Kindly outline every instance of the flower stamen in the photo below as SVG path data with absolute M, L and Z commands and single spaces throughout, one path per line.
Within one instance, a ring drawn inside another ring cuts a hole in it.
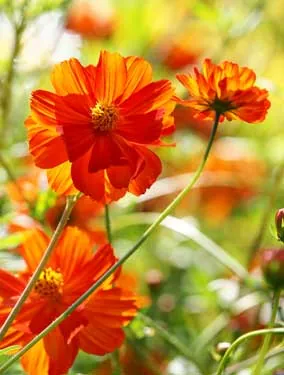
M 118 115 L 117 110 L 113 105 L 108 106 L 103 104 L 97 103 L 91 110 L 92 122 L 94 126 L 94 129 L 104 132 L 108 131 L 113 130 L 118 119 Z
M 35 290 L 40 296 L 54 299 L 58 299 L 62 293 L 62 288 L 64 283 L 63 278 L 63 276 L 61 272 L 53 270 L 50 266 L 42 271 L 35 285 Z

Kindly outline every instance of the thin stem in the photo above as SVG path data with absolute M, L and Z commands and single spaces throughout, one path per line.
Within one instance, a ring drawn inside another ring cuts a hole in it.
M 257 357 L 259 356 L 255 355 L 254 356 L 247 359 L 243 361 L 237 363 L 227 368 L 226 371 L 229 374 L 233 374 L 237 373 L 241 370 L 245 368 L 247 368 L 251 365 L 254 364 L 257 359 Z M 278 347 L 277 347 L 273 349 L 265 356 L 265 360 L 266 360 L 275 356 L 282 355 L 284 354 L 284 348 Z
M 222 375 L 227 363 L 228 362 L 230 357 L 237 347 L 246 340 L 256 336 L 262 335 L 279 334 L 284 334 L 284 328 L 270 328 L 266 329 L 256 330 L 245 334 L 241 336 L 236 340 L 235 340 L 225 353 L 225 354 L 220 362 L 219 366 L 217 370 L 216 375 Z
M 107 205 L 105 205 L 105 225 L 107 233 L 108 241 L 110 243 L 112 243 L 112 237 L 111 228 L 110 213 L 109 206 Z
M 268 194 L 268 200 L 265 208 L 263 214 L 257 234 L 253 241 L 251 245 L 249 258 L 249 262 L 252 261 L 256 252 L 260 247 L 265 234 L 266 233 L 266 229 L 268 225 L 271 212 L 273 209 L 274 203 L 276 199 L 278 193 L 284 176 L 284 163 L 278 169 L 272 179 Z
M 55 247 L 64 228 L 69 218 L 71 212 L 79 196 L 79 194 L 76 196 L 68 196 L 66 204 L 64 211 L 55 231 L 54 232 L 49 244 L 41 260 L 32 276 L 21 295 L 8 316 L 0 330 L 0 341 L 3 339 L 9 328 L 13 322 L 16 316 L 22 307 L 24 303 L 27 299 L 35 284 L 41 273 L 48 261 L 54 248 Z
M 98 280 L 83 294 L 71 305 L 48 326 L 39 334 L 35 337 L 23 348 L 0 367 L 0 371 L 6 369 L 46 335 L 63 321 L 79 306 L 106 280 L 141 246 L 155 229 L 167 216 L 180 202 L 186 194 L 187 194 L 198 179 L 202 172 L 212 146 L 219 122 L 220 114 L 216 113 L 216 116 L 211 134 L 203 159 L 200 165 L 188 186 L 183 189 L 174 200 L 159 216 L 148 228 L 141 237 L 128 252 L 111 267 L 106 271 L 102 277 Z
M 2 99 L 2 127 L 0 137 L 2 143 L 5 137 L 5 133 L 7 128 L 7 121 L 9 116 L 11 103 L 11 99 L 12 85 L 14 77 L 15 71 L 15 62 L 19 54 L 21 47 L 21 40 L 26 24 L 26 10 L 29 0 L 25 0 L 22 6 L 21 18 L 18 24 L 15 24 L 15 37 L 14 44 L 8 67 L 7 75 L 3 86 Z
M 112 374 L 113 375 L 123 375 L 121 369 L 120 364 L 119 351 L 118 349 L 114 351 L 111 356 Z
M 193 355 L 193 352 L 185 345 L 175 336 L 171 334 L 164 328 L 149 317 L 143 314 L 144 313 L 139 313 L 139 317 L 144 321 L 144 323 L 150 326 L 156 330 L 160 335 L 163 338 L 170 344 L 177 349 L 179 353 L 180 353 L 191 362 L 195 364 L 197 368 L 201 371 L 200 366 L 200 365 L 196 360 Z
M 123 375 L 122 370 L 120 365 L 119 350 L 120 349 L 116 349 L 111 355 L 112 375 Z M 110 218 L 110 214 L 109 205 L 106 204 L 105 207 L 105 225 L 107 233 L 108 241 L 111 245 L 112 241 L 111 222 Z
M 269 334 L 265 336 L 265 338 L 263 344 L 261 348 L 256 366 L 254 370 L 253 375 L 260 375 L 262 370 L 263 365 L 265 360 L 265 357 L 269 349 L 270 344 L 272 336 L 273 335 Z M 271 318 L 269 323 L 268 328 L 272 328 L 274 325 L 277 314 L 280 298 L 281 293 L 281 289 L 279 289 L 274 292 L 272 304 L 272 311 Z

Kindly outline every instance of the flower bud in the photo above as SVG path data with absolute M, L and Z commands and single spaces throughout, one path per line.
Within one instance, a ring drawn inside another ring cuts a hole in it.
M 216 351 L 219 355 L 223 356 L 230 347 L 232 345 L 228 342 L 219 342 L 216 346 L 215 351 L 216 349 Z
M 277 236 L 278 240 L 284 242 L 284 208 L 280 209 L 279 209 L 276 214 L 275 219 L 276 228 L 277 232 Z
M 264 250 L 261 256 L 261 265 L 264 276 L 266 280 L 269 285 L 276 289 L 280 289 L 284 288 L 284 249 L 270 249 L 268 250 Z

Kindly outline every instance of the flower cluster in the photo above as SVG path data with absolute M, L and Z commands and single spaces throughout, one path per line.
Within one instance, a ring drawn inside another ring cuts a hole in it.
M 67 227 L 58 234 L 59 239 L 27 298 L 0 344 L 0 349 L 15 344 L 24 346 L 39 334 L 86 292 L 118 261 L 104 231 L 96 221 L 106 204 L 120 199 L 128 192 L 138 196 L 144 193 L 156 181 L 162 169 L 160 159 L 151 149 L 165 145 L 163 138 L 172 134 L 175 128 L 173 113 L 176 102 L 190 108 L 194 114 L 209 121 L 214 117 L 220 121 L 238 119 L 253 123 L 263 121 L 270 105 L 267 91 L 254 86 L 255 74 L 249 69 L 227 62 L 215 66 L 209 59 L 205 60 L 202 74 L 195 68 L 195 76 L 183 74 L 176 76 L 191 94 L 187 101 L 174 96 L 174 89 L 169 79 L 153 81 L 151 65 L 143 59 L 135 56 L 123 57 L 119 54 L 102 51 L 97 64 L 84 67 L 75 57 L 56 65 L 50 75 L 54 91 L 36 90 L 31 94 L 30 113 L 25 122 L 28 135 L 29 148 L 37 167 L 47 171 L 48 184 L 58 195 L 54 202 L 40 218 L 40 223 L 28 216 L 35 206 L 42 174 L 37 170 L 34 177 L 22 179 L 17 186 L 22 186 L 20 194 L 12 183 L 7 189 L 19 216 L 25 219 L 25 225 L 18 222 L 11 223 L 10 231 L 23 231 L 22 238 L 18 251 L 25 262 L 25 269 L 14 274 L 0 268 L 0 325 L 4 323 L 32 277 L 51 241 L 44 228 L 55 230 L 68 196 L 76 196 L 76 202 Z M 21 362 L 27 374 L 60 375 L 68 373 L 80 349 L 90 354 L 103 355 L 120 347 L 124 340 L 123 328 L 135 317 L 139 308 L 145 305 L 146 299 L 136 295 L 134 286 L 125 281 L 121 268 L 117 268 L 92 294 L 63 321 L 45 336 L 22 357 Z M 163 369 L 166 362 L 164 358 L 156 361 Z M 101 246 L 93 252 L 94 244 Z

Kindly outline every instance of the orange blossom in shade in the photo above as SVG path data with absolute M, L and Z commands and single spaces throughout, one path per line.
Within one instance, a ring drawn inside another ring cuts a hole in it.
M 111 352 L 120 346 L 124 340 L 123 328 L 136 314 L 141 301 L 129 288 L 115 285 L 120 276 L 119 270 L 108 279 L 78 308 L 65 320 L 25 354 L 22 358 L 22 364 L 26 372 L 31 375 L 59 375 L 67 373 L 80 349 L 90 354 L 101 355 Z M 85 233 L 74 227 L 67 227 L 61 236 L 48 264 L 41 274 L 32 292 L 28 298 L 0 346 L 2 348 L 13 344 L 24 345 L 47 326 L 80 296 L 117 261 L 109 244 L 102 246 L 93 254 L 91 240 Z M 10 309 L 14 305 L 40 260 L 49 242 L 49 237 L 39 230 L 27 232 L 20 251 L 27 265 L 26 269 L 22 274 L 14 275 L 2 269 L 0 271 L 0 325 L 5 320 Z
M 161 137 L 172 133 L 174 129 L 173 117 L 169 114 L 174 110 L 173 89 L 169 80 L 152 81 L 152 68 L 143 58 L 133 57 L 123 58 L 119 53 L 110 53 L 103 51 L 100 55 L 98 65 L 84 67 L 74 58 L 55 65 L 51 78 L 56 93 L 41 90 L 33 91 L 31 101 L 31 114 L 26 121 L 30 150 L 38 167 L 48 170 L 48 175 L 50 186 L 60 194 L 73 194 L 78 190 L 98 201 L 106 203 L 119 199 L 128 191 L 136 195 L 142 194 L 154 183 L 161 171 L 161 160 L 147 147 L 162 145 Z
M 135 351 L 130 344 L 126 344 L 120 351 L 120 362 L 124 375 L 154 375 L 158 372 L 162 374 L 165 373 L 167 366 L 167 360 L 162 352 L 150 350 L 144 354 L 144 357 L 140 352 L 138 347 Z M 107 360 L 99 365 L 98 369 L 93 372 L 93 375 L 112 375 L 112 368 L 111 361 Z
M 187 89 L 190 96 L 189 100 L 183 100 L 176 98 L 177 102 L 195 110 L 197 116 L 204 118 L 214 118 L 216 112 L 221 115 L 220 119 L 221 121 L 225 118 L 230 121 L 236 119 L 251 123 L 257 123 L 263 121 L 270 106 L 268 98 L 268 91 L 254 86 L 256 78 L 255 73 L 250 69 L 246 67 L 240 67 L 234 63 L 226 61 L 218 65 L 213 64 L 210 59 L 205 59 L 203 66 L 203 74 L 196 67 L 193 74 L 178 74 L 177 78 Z
M 116 18 L 113 9 L 110 4 L 107 0 L 96 1 L 92 0 L 74 0 L 69 8 L 67 12 L 65 25 L 66 29 L 79 34 L 84 38 L 91 39 L 98 39 L 107 38 L 112 36 L 116 28 Z
M 81 196 L 78 200 L 73 208 L 69 218 L 68 225 L 75 226 L 84 231 L 88 233 L 88 234 L 96 244 L 101 244 L 107 242 L 106 237 L 106 233 L 102 225 L 98 221 L 99 216 L 103 211 L 104 207 L 101 203 L 97 202 L 86 196 Z M 55 229 L 63 213 L 66 203 L 66 198 L 62 196 L 57 199 L 57 200 L 54 206 L 49 208 L 45 214 L 45 218 L 48 225 L 53 229 Z

